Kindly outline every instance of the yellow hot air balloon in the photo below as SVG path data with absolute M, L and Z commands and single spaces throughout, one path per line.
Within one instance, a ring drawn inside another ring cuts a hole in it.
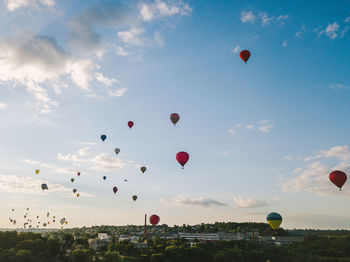
M 41 171 L 39 169 L 35 169 L 35 173 L 37 174 Z
M 68 221 L 65 221 L 66 226 L 68 223 Z
M 267 219 L 268 224 L 270 225 L 273 230 L 278 229 L 282 222 L 282 218 L 281 215 L 275 212 L 271 212 L 273 213 L 268 214 Z
M 77 197 L 81 196 L 79 195 L 81 194 L 77 193 Z

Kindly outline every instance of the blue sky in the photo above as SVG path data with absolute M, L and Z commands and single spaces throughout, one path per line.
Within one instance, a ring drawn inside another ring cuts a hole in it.
M 350 3 L 346 1 L 283 2 L 279 1 L 179 1 L 111 1 L 5 0 L 0 3 L 0 84 L 1 148 L 0 189 L 1 201 L 0 227 L 12 227 L 8 219 L 17 217 L 20 225 L 26 208 L 30 208 L 32 217 L 49 212 L 57 217 L 65 217 L 71 226 L 87 226 L 95 224 L 143 224 L 143 214 L 159 214 L 162 223 L 175 224 L 223 221 L 250 221 L 265 222 L 266 215 L 272 211 L 280 213 L 284 220 L 282 226 L 288 228 L 350 228 L 350 214 L 346 207 L 350 192 L 346 184 L 341 192 L 328 180 L 328 174 L 335 169 L 350 171 L 350 150 L 348 145 L 350 98 L 349 63 Z M 183 171 L 174 156 L 180 151 L 188 151 L 190 159 Z M 246 65 L 238 56 L 242 49 L 251 50 L 251 57 Z M 182 116 L 175 128 L 170 121 L 169 115 L 175 112 Z M 48 183 L 49 191 L 41 192 L 40 183 Z M 136 125 L 130 130 L 126 125 L 132 119 Z M 82 195 L 78 198 L 71 192 L 74 187 Z M 107 134 L 107 140 L 101 143 L 100 134 Z M 113 153 L 116 146 L 122 150 L 118 156 Z M 138 169 L 142 166 L 148 167 L 145 175 Z M 120 188 L 115 196 L 112 191 L 113 186 Z M 130 197 L 135 194 L 139 196 L 135 203 Z M 42 171 L 37 175 L 33 172 L 37 167 Z

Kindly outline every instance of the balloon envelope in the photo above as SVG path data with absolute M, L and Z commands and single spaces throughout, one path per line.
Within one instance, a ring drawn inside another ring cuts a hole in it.
M 159 216 L 154 214 L 152 215 L 151 215 L 149 220 L 152 225 L 154 226 L 158 224 L 160 220 Z
M 343 172 L 338 170 L 331 172 L 329 176 L 330 181 L 335 185 L 341 190 L 342 187 L 345 183 L 347 179 L 347 175 Z
M 114 187 L 113 188 L 114 195 L 118 190 L 118 189 L 116 186 Z
M 106 180 L 107 177 L 105 176 L 103 176 L 103 180 Z
M 146 170 L 146 166 L 145 168 L 144 166 L 140 168 L 143 174 Z
M 133 127 L 134 123 L 133 121 L 128 121 L 128 127 L 131 128 Z
M 73 193 L 76 193 L 77 190 L 75 189 L 73 189 Z
M 81 196 L 79 195 L 81 194 L 77 193 L 77 197 Z
M 269 225 L 270 225 L 272 229 L 278 229 L 282 222 L 282 218 L 281 215 L 275 212 L 273 212 L 267 215 L 267 221 Z
M 180 117 L 177 113 L 174 113 L 170 115 L 170 119 L 173 124 L 176 125 L 177 122 L 179 121 Z
M 101 140 L 104 141 L 106 141 L 104 140 L 108 137 L 105 135 L 101 135 Z
M 118 155 L 120 151 L 120 149 L 119 148 L 115 148 L 115 153 Z
M 47 184 L 42 184 L 41 186 L 42 190 L 46 190 L 44 189 L 48 190 L 48 188 Z
M 71 182 L 73 183 L 74 182 L 74 178 L 71 178 Z
M 240 58 L 246 63 L 250 57 L 250 51 L 246 50 L 244 50 L 240 52 Z
M 81 173 L 79 172 L 77 172 L 77 174 L 79 177 Z
M 35 172 L 37 174 L 41 171 L 38 169 L 36 169 Z
M 184 151 L 177 153 L 176 158 L 179 163 L 182 167 L 183 169 L 184 167 L 184 166 L 187 162 L 189 159 L 189 154 L 186 152 L 182 152 Z
M 133 195 L 132 198 L 135 202 L 137 198 L 137 196 L 135 195 Z

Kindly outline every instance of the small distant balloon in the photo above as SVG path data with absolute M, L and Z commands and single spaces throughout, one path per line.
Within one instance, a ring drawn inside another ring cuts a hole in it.
M 135 195 L 133 195 L 132 198 L 135 202 L 137 200 L 137 196 Z
M 177 113 L 174 113 L 170 115 L 170 119 L 171 121 L 174 125 L 175 126 L 178 121 L 179 121 L 180 117 Z
M 345 183 L 347 179 L 347 175 L 344 172 L 337 170 L 335 171 L 334 171 L 329 174 L 329 178 L 331 182 L 339 188 L 340 191 L 342 187 Z
M 47 184 L 42 184 L 41 187 L 44 192 L 45 189 L 48 190 L 48 188 Z
M 79 195 L 81 194 L 77 193 L 77 197 L 81 196 Z
M 118 189 L 116 186 L 114 187 L 113 188 L 114 195 L 118 190 Z
M 269 225 L 270 225 L 273 230 L 274 228 L 274 230 L 279 228 L 282 222 L 282 218 L 281 215 L 275 212 L 273 212 L 267 215 L 267 221 Z
M 101 134 L 101 140 L 104 141 L 106 140 L 107 136 L 103 134 L 102 136 Z
M 41 171 L 39 169 L 35 169 L 35 173 L 37 174 Z
M 75 179 L 73 178 L 71 178 L 71 182 L 73 183 Z
M 73 190 L 74 195 L 77 191 L 76 189 L 73 189 Z
M 149 220 L 152 225 L 154 226 L 158 224 L 160 220 L 159 216 L 154 214 L 152 215 L 151 215 Z
M 189 154 L 186 152 L 182 152 L 184 151 L 177 153 L 176 158 L 179 163 L 182 167 L 183 170 L 185 164 L 186 164 L 189 159 Z
M 242 50 L 240 53 L 240 57 L 246 64 L 249 59 L 251 54 L 250 55 L 250 51 L 246 50 Z
M 144 172 L 145 174 L 146 169 L 147 171 L 146 166 L 145 168 L 144 166 L 140 168 L 143 174 Z
M 133 127 L 134 123 L 133 121 L 128 121 L 128 127 L 131 129 Z
M 115 150 L 114 150 L 117 155 L 119 154 L 120 150 L 119 148 L 115 148 Z
M 77 175 L 80 176 L 82 174 L 79 172 L 77 172 Z
M 103 176 L 103 180 L 106 180 L 107 177 L 105 176 Z

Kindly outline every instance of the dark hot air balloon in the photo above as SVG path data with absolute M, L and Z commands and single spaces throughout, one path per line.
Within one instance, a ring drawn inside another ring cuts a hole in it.
M 79 172 L 77 172 L 77 175 L 80 176 L 82 174 Z
M 77 191 L 77 189 L 73 189 L 73 190 L 74 195 Z
M 107 177 L 105 176 L 103 176 L 103 180 L 106 180 Z
M 250 55 L 250 51 L 246 50 L 242 50 L 240 53 L 240 57 L 246 64 L 248 60 L 249 59 L 251 54 Z
M 182 152 L 184 151 L 177 153 L 176 158 L 179 163 L 182 167 L 183 170 L 185 164 L 186 164 L 189 159 L 189 154 L 186 152 Z
M 149 220 L 152 225 L 154 226 L 158 224 L 160 220 L 159 216 L 154 214 L 152 215 L 151 215 Z
M 114 187 L 113 188 L 114 195 L 118 190 L 118 189 L 116 186 Z
M 338 187 L 340 191 L 342 187 L 345 183 L 347 179 L 347 176 L 344 172 L 337 170 L 330 173 L 329 178 L 332 183 Z
M 178 121 L 179 121 L 180 117 L 177 113 L 174 113 L 170 115 L 170 119 L 171 121 L 174 125 L 175 126 Z
M 104 141 L 106 140 L 107 136 L 103 134 L 102 136 L 101 134 L 101 140 Z
M 143 173 L 146 171 L 146 167 L 142 166 L 144 167 L 141 167 L 140 169 L 142 172 Z
M 133 195 L 132 198 L 135 202 L 137 200 L 137 196 L 135 195 Z
M 133 127 L 134 123 L 133 121 L 128 121 L 128 127 L 131 129 Z

